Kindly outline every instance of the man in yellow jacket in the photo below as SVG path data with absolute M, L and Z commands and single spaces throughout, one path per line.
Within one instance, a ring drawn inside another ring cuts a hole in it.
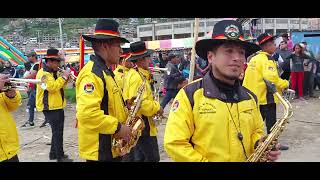
M 129 156 L 129 161 L 146 162 L 156 162 L 160 161 L 159 150 L 157 140 L 157 130 L 155 124 L 152 117 L 156 114 L 162 114 L 163 111 L 158 102 L 154 100 L 153 94 L 150 83 L 152 79 L 149 69 L 149 66 L 151 62 L 151 54 L 155 52 L 146 48 L 145 42 L 141 41 L 130 44 L 131 52 L 131 57 L 127 60 L 134 62 L 136 66 L 128 71 L 125 77 L 124 84 L 123 92 L 124 100 L 128 101 L 137 96 L 137 92 L 142 83 L 145 78 L 146 80 L 145 91 L 142 95 L 142 102 L 137 115 L 142 115 L 145 126 L 141 136 Z
M 19 92 L 20 91 L 11 90 L 4 92 L 2 92 L 3 87 L 5 82 L 9 82 L 9 80 L 8 75 L 0 74 L 0 132 L 1 130 L 0 137 L 0 162 L 19 162 L 19 160 L 17 155 L 19 151 L 19 142 L 17 130 L 15 121 L 10 113 L 11 112 L 17 109 L 21 104 L 21 96 Z
M 173 161 L 194 162 L 223 161 L 245 161 L 255 151 L 255 147 L 261 142 L 264 134 L 264 126 L 257 103 L 256 96 L 251 92 L 239 84 L 238 78 L 242 70 L 245 59 L 245 54 L 251 54 L 259 50 L 258 46 L 252 43 L 244 41 L 242 27 L 240 23 L 232 20 L 224 20 L 215 24 L 212 35 L 212 39 L 207 39 L 201 40 L 196 43 L 196 54 L 205 60 L 208 60 L 211 65 L 210 69 L 203 78 L 196 80 L 189 84 L 179 91 L 172 105 L 166 126 L 164 137 L 164 146 L 167 153 Z M 278 148 L 268 154 L 268 159 L 272 161 L 276 160 L 279 154 Z
M 57 72 L 62 58 L 60 58 L 59 51 L 52 48 L 47 50 L 47 55 L 48 56 L 44 57 L 45 61 L 45 66 L 38 71 L 36 78 L 44 80 L 45 86 L 42 84 L 37 84 L 36 95 L 36 107 L 38 111 L 42 111 L 47 121 L 48 120 L 52 130 L 51 149 L 50 148 L 49 159 L 52 160 L 57 159 L 58 162 L 63 161 L 71 161 L 65 153 L 64 155 L 63 146 L 63 142 L 64 116 L 64 109 L 66 105 L 66 100 L 64 96 L 64 87 L 70 75 L 70 72 L 65 71 L 61 77 Z
M 125 74 L 129 71 L 129 69 L 133 67 L 133 63 L 127 60 L 130 56 L 130 48 L 122 48 L 123 50 L 123 52 L 120 58 L 120 62 L 116 69 L 113 71 L 115 75 L 115 79 L 118 86 L 123 90 L 123 83 Z
M 269 134 L 272 127 L 276 121 L 276 103 L 280 103 L 278 99 L 270 90 L 269 92 L 267 88 L 264 80 L 274 83 L 278 91 L 278 92 L 282 93 L 283 90 L 289 86 L 289 82 L 287 80 L 281 79 L 279 75 L 278 70 L 277 64 L 272 56 L 276 50 L 276 46 L 274 41 L 274 37 L 266 33 L 262 33 L 257 39 L 258 42 L 262 49 L 262 50 L 256 53 L 251 59 L 246 70 L 244 79 L 243 86 L 247 88 L 251 91 L 258 97 L 258 101 L 260 106 L 260 110 L 262 117 L 266 122 L 267 132 Z M 280 149 L 283 150 L 287 150 L 289 147 L 282 145 Z
M 83 35 L 84 39 L 91 42 L 94 53 L 88 62 L 80 72 L 77 78 L 76 85 L 76 94 L 77 110 L 76 115 L 78 123 L 78 134 L 79 156 L 88 162 L 95 161 L 120 161 L 123 159 L 119 155 L 112 151 L 112 137 L 128 139 L 131 134 L 130 128 L 124 124 L 126 120 L 127 115 L 121 89 L 117 84 L 114 78 L 114 74 L 110 68 L 111 66 L 119 63 L 120 55 L 122 54 L 121 43 L 128 42 L 127 40 L 121 37 L 118 30 L 119 24 L 115 21 L 111 19 L 99 19 L 96 25 L 94 35 Z

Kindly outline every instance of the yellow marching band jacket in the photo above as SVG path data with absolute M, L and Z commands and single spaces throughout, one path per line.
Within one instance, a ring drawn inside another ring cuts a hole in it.
M 19 141 L 18 134 L 15 121 L 10 113 L 11 112 L 17 109 L 21 104 L 21 97 L 20 93 L 16 90 L 17 95 L 13 98 L 8 98 L 3 91 L 0 94 L 0 162 L 11 158 L 18 154 L 19 150 Z
M 278 98 L 274 95 L 267 91 L 267 88 L 264 79 L 274 83 L 279 93 L 282 93 L 283 90 L 289 86 L 289 82 L 280 78 L 278 72 L 277 64 L 271 56 L 271 55 L 263 51 L 259 51 L 255 56 L 253 56 L 248 64 L 243 82 L 243 86 L 247 88 L 254 93 L 257 97 L 260 105 L 264 105 L 272 103 L 277 103 L 279 102 Z
M 226 103 L 215 85 L 210 79 L 209 73 L 203 78 L 192 82 L 179 91 L 172 104 L 165 131 L 164 140 L 164 148 L 173 161 L 245 161 L 245 156 L 254 153 L 254 147 L 259 139 L 264 135 L 264 125 L 259 110 L 259 105 L 267 104 L 270 100 L 277 103 L 277 98 L 267 99 L 267 91 L 263 79 L 273 82 L 280 92 L 288 86 L 288 81 L 279 78 L 276 65 L 268 53 L 260 52 L 251 59 L 245 74 L 243 86 L 238 89 L 240 101 L 236 103 Z M 113 72 L 105 66 L 103 60 L 98 56 L 92 56 L 90 60 L 79 73 L 76 83 L 77 114 L 79 154 L 81 158 L 89 160 L 109 160 L 118 156 L 111 149 L 111 137 L 127 119 L 127 112 L 125 101 L 137 96 L 137 89 L 143 83 L 143 78 L 147 78 L 146 88 L 141 107 L 138 114 L 143 116 L 146 126 L 142 135 L 157 136 L 157 130 L 151 117 L 159 111 L 161 105 L 154 100 L 150 84 L 151 75 L 149 71 L 139 68 L 127 69 L 121 65 Z M 53 73 L 40 68 L 37 74 L 37 80 L 45 74 L 47 87 L 45 91 L 37 84 L 36 106 L 39 111 L 61 109 L 67 105 L 63 93 L 63 88 L 66 82 L 62 77 L 55 77 Z M 5 159 L 18 152 L 19 146 L 14 122 L 9 112 L 16 109 L 21 100 L 19 92 L 15 98 L 9 99 L 1 92 L 1 111 L 5 110 L 5 114 L 10 123 L 3 124 L 0 120 L 0 126 L 11 130 L 6 134 L 1 136 L 0 161 Z M 239 128 L 243 136 L 244 151 L 237 137 L 237 128 Z M 236 127 L 232 124 L 232 120 L 237 125 L 242 122 L 240 127 Z M 14 145 L 5 146 L 10 141 Z M 229 132 L 225 135 L 222 131 Z

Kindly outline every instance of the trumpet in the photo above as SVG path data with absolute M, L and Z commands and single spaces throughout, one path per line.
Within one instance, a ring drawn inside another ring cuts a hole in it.
M 160 73 L 168 71 L 168 68 L 163 68 L 153 67 L 149 67 L 150 70 Z
M 42 79 L 32 79 L 14 78 L 9 78 L 10 81 L 6 83 L 5 84 L 3 88 L 0 90 L 4 92 L 9 91 L 13 89 L 20 91 L 27 91 L 28 89 L 27 87 L 29 83 L 34 84 L 41 84 L 41 87 L 45 89 L 46 88 L 46 84 L 44 83 L 46 78 L 44 75 Z
M 75 82 L 77 78 L 78 77 L 74 75 L 72 71 L 69 76 L 70 78 L 71 76 L 71 80 L 74 82 Z M 66 70 L 63 69 L 59 67 L 58 66 L 59 72 L 64 73 L 66 71 L 70 72 L 70 69 L 69 68 Z

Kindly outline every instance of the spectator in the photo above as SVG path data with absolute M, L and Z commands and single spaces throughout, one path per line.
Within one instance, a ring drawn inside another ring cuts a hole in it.
M 199 57 L 198 57 L 196 61 L 195 68 L 196 71 L 196 75 L 199 77 L 203 77 L 204 73 L 205 75 L 208 70 L 210 66 L 209 66 L 208 62 L 203 59 Z
M 303 89 L 303 95 L 312 98 L 316 98 L 313 93 L 314 81 L 315 76 L 316 72 L 316 61 L 312 52 L 313 51 L 308 51 L 306 42 L 302 42 L 301 44 L 303 53 L 308 57 L 304 60 L 303 66 L 304 68 L 304 74 Z
M 314 59 L 315 59 L 314 53 L 309 49 L 307 42 L 300 42 L 304 45 L 302 45 L 304 53 L 308 56 L 309 56 Z
M 281 70 L 283 71 L 281 75 L 281 78 L 284 79 L 289 80 L 291 71 L 290 70 L 290 62 L 287 58 L 292 54 L 292 52 L 288 50 L 288 45 L 286 41 L 282 41 L 279 45 L 279 50 L 278 48 L 276 52 L 280 55 L 283 60 L 283 62 L 280 66 Z
M 191 57 L 191 53 L 192 52 L 188 53 L 186 57 L 181 60 L 181 62 L 179 66 L 179 70 L 182 71 L 185 69 L 190 69 L 190 63 Z
M 165 77 L 165 79 L 166 93 L 164 98 L 161 103 L 161 106 L 164 110 L 166 106 L 170 101 L 171 99 L 175 98 L 175 97 L 178 92 L 180 85 L 178 84 L 182 84 L 185 82 L 185 78 L 182 75 L 178 68 L 178 64 L 180 63 L 180 56 L 174 53 L 170 53 L 168 59 L 169 61 L 167 65 L 165 66 L 168 68 L 167 73 Z
M 319 91 L 320 89 L 320 62 L 318 61 L 316 61 L 316 68 L 315 72 L 316 70 L 315 79 L 314 88 L 315 90 L 317 86 Z
M 289 50 L 292 51 L 290 50 L 294 51 L 293 43 L 291 39 L 289 39 L 289 37 L 287 33 L 285 34 L 283 34 L 282 37 L 283 41 L 287 42 L 287 46 L 288 50 Z
M 166 53 L 159 53 L 160 67 L 161 68 L 165 68 L 168 62 L 168 57 Z
M 4 65 L 2 61 L 0 61 L 0 73 L 2 73 L 4 69 Z
M 290 55 L 287 59 L 290 61 L 291 77 L 291 89 L 296 90 L 297 87 L 298 91 L 298 96 L 300 100 L 305 100 L 303 97 L 303 88 L 304 72 L 304 68 L 303 63 L 306 56 L 307 55 L 303 54 L 302 48 L 300 44 L 295 44 L 294 49 L 294 53 Z
M 7 61 L 5 61 L 4 66 L 3 73 L 10 74 L 11 77 L 16 78 L 18 77 L 18 74 L 15 68 L 13 68 L 11 62 Z

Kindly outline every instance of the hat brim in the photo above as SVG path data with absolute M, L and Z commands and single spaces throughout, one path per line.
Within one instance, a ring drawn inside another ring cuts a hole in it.
M 213 46 L 219 46 L 227 42 L 233 42 L 231 41 L 238 43 L 243 46 L 245 50 L 245 54 L 246 58 L 252 54 L 262 49 L 261 48 L 261 47 L 253 43 L 245 41 L 238 40 L 220 39 L 205 39 L 198 41 L 196 44 L 195 49 L 198 56 L 205 60 L 209 60 L 207 58 L 208 51 L 211 51 Z
M 273 40 L 278 37 L 276 34 L 275 36 L 271 36 L 263 42 L 261 43 L 258 44 L 260 45 L 265 44 L 265 43 L 270 41 Z
M 145 57 L 150 56 L 156 51 L 149 49 L 147 49 L 147 52 L 143 54 L 139 55 L 132 55 L 126 60 L 129 61 L 137 61 L 135 60 Z
M 91 34 L 93 35 L 82 35 L 83 38 L 88 41 L 93 42 L 91 41 L 103 40 L 118 39 L 120 39 L 121 43 L 131 43 L 128 40 L 122 37 L 115 36 L 101 35 L 102 34 L 95 35 Z
M 42 59 L 48 60 L 48 59 L 60 61 L 63 61 L 63 59 L 59 57 L 58 58 L 48 57 L 50 58 L 46 57 L 45 57 Z

